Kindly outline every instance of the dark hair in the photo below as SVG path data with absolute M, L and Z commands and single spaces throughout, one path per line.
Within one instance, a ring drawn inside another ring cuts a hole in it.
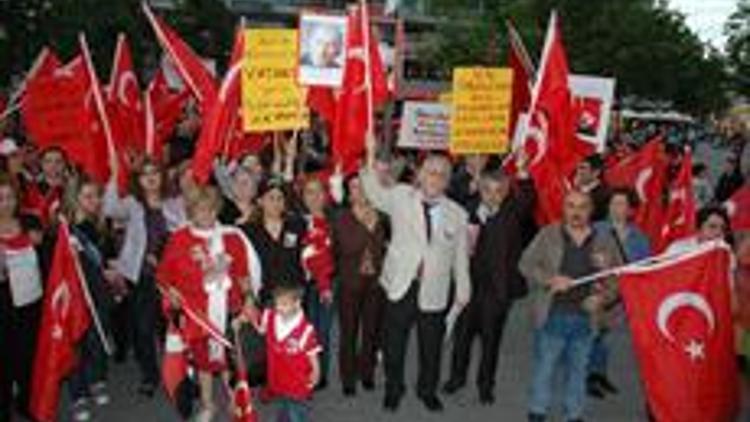
M 705 164 L 701 163 L 694 163 L 692 167 L 692 172 L 694 176 L 699 176 L 706 172 L 708 168 Z
M 40 159 L 43 159 L 45 155 L 52 153 L 59 153 L 65 161 L 69 161 L 66 153 L 61 147 L 55 146 L 50 146 L 45 148 L 41 151 L 39 155 Z
M 289 295 L 293 295 L 297 300 L 301 300 L 304 294 L 304 290 L 303 286 L 299 283 L 294 282 L 290 281 L 282 281 L 277 283 L 272 290 L 272 297 L 275 298 L 282 296 Z
M 725 224 L 727 234 L 731 232 L 731 220 L 727 211 L 724 207 L 715 205 L 709 205 L 700 209 L 697 214 L 697 219 L 696 223 L 699 229 L 711 216 L 718 216 Z
M 603 159 L 601 155 L 596 153 L 588 156 L 585 160 L 591 167 L 594 171 L 599 171 L 603 170 L 605 164 Z
M 509 179 L 508 175 L 501 169 L 492 169 L 490 170 L 484 170 L 481 175 L 481 179 L 485 179 L 491 181 L 501 183 L 508 181 Z
M 628 205 L 632 208 L 637 208 L 640 204 L 640 200 L 638 196 L 634 190 L 628 187 L 620 186 L 611 189 L 609 194 L 608 203 L 610 203 L 617 196 L 623 196 L 627 199 Z
M 162 199 L 168 196 L 168 190 L 169 186 L 165 169 L 157 159 L 150 157 L 146 157 L 134 171 L 130 175 L 128 182 L 129 188 L 134 198 L 144 205 L 146 205 L 145 195 L 139 179 L 144 175 L 144 169 L 149 166 L 155 167 L 161 179 L 160 195 Z
M 351 194 L 350 183 L 354 180 L 359 178 L 359 172 L 351 174 L 345 177 L 343 183 L 343 193 L 344 191 L 343 203 L 346 207 L 351 205 Z

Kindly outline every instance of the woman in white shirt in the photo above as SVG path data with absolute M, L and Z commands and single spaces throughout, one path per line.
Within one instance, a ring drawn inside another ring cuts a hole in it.
M 24 416 L 28 415 L 30 384 L 42 294 L 42 287 L 39 263 L 31 238 L 28 233 L 22 226 L 17 214 L 19 198 L 10 178 L 2 176 L 0 180 L 0 420 L 9 421 L 14 410 Z M 14 384 L 16 393 L 14 398 Z

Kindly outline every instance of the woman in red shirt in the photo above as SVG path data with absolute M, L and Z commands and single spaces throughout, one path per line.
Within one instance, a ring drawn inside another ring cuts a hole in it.
M 157 270 L 157 280 L 168 287 L 172 308 L 188 307 L 199 314 L 219 332 L 224 333 L 231 318 L 252 302 L 251 266 L 257 269 L 252 247 L 242 232 L 234 227 L 224 226 L 217 222 L 217 213 L 220 208 L 220 195 L 215 187 L 198 187 L 185 198 L 189 224 L 173 233 L 164 250 L 162 258 Z M 198 375 L 200 385 L 202 409 L 198 416 L 197 421 L 210 421 L 215 413 L 212 385 L 214 376 L 219 375 L 228 381 L 226 350 L 218 341 L 192 319 L 183 317 L 183 334 Z M 260 274 L 252 274 L 254 280 L 259 279 Z M 259 288 L 259 283 L 255 283 L 255 291 Z

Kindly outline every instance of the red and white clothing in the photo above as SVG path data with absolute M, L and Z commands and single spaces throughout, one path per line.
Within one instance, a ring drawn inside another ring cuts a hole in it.
M 14 307 L 19 308 L 36 302 L 42 298 L 43 292 L 42 279 L 37 255 L 30 237 L 25 231 L 13 236 L 0 236 L 0 245 L 3 249 L 4 272 L 0 277 L 0 283 L 8 283 L 12 301 Z
M 283 319 L 273 309 L 267 309 L 262 313 L 259 330 L 265 335 L 266 340 L 268 381 L 267 390 L 271 397 L 280 397 L 303 401 L 309 399 L 312 393 L 312 387 L 311 383 L 312 369 L 311 359 L 322 351 L 313 327 L 307 320 L 301 310 L 293 317 L 287 320 Z
M 332 249 L 332 244 L 331 229 L 328 222 L 324 217 L 312 216 L 306 216 L 306 230 L 303 238 L 302 259 L 302 264 L 307 275 L 308 280 L 314 280 L 317 285 L 319 293 L 331 291 L 332 279 L 335 270 Z
M 22 200 L 20 206 L 21 211 L 25 214 L 37 217 L 41 222 L 44 227 L 48 226 L 53 215 L 59 207 L 61 203 L 63 191 L 63 187 L 48 187 L 42 183 L 24 183 Z
M 240 311 L 244 303 L 244 295 L 240 284 L 241 280 L 251 278 L 252 271 L 258 264 L 253 262 L 252 247 L 242 232 L 236 228 L 218 225 L 212 229 L 203 230 L 190 226 L 183 227 L 173 233 L 165 248 L 162 259 L 157 269 L 157 281 L 175 288 L 181 295 L 185 306 L 195 311 L 219 331 L 224 333 L 229 320 L 229 316 Z M 226 367 L 225 353 L 219 343 L 212 338 L 206 330 L 189 318 L 184 318 L 183 332 L 197 368 L 202 370 L 219 371 Z

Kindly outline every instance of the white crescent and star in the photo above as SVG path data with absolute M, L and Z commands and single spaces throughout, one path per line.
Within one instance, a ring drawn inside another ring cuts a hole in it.
M 548 138 L 548 121 L 544 113 L 537 111 L 534 116 L 539 124 L 534 125 L 530 124 L 528 128 L 528 138 L 533 139 L 536 143 L 537 148 L 535 156 L 529 163 L 529 167 L 533 166 L 540 162 L 547 152 L 548 146 L 547 140 Z
M 130 106 L 139 106 L 137 99 L 131 102 L 132 98 L 128 98 L 128 90 L 136 94 L 136 99 L 139 92 L 137 81 L 135 75 L 133 71 L 124 71 L 120 76 L 118 80 L 117 93 L 120 103 Z M 137 104 L 133 104 L 134 101 Z
M 672 343 L 677 343 L 677 341 L 668 327 L 669 321 L 672 315 L 678 310 L 682 308 L 693 308 L 705 318 L 708 325 L 708 335 L 710 335 L 716 330 L 716 321 L 714 312 L 704 296 L 696 293 L 688 292 L 678 292 L 669 296 L 662 301 L 658 309 L 656 319 L 658 330 L 666 339 Z M 705 359 L 705 343 L 698 340 L 692 339 L 685 345 L 684 349 L 692 361 L 700 359 Z
M 642 203 L 647 200 L 646 195 L 645 189 L 646 185 L 651 178 L 653 174 L 653 167 L 648 167 L 638 172 L 635 182 L 635 187 L 639 198 Z

